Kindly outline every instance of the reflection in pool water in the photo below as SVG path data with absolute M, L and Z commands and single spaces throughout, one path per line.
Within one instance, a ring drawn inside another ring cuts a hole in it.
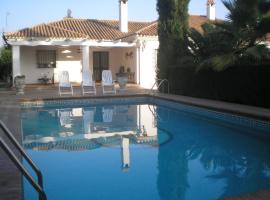
M 217 199 L 222 197 L 240 194 L 270 187 L 270 139 L 263 137 L 258 137 L 259 131 L 255 129 L 249 129 L 242 126 L 231 125 L 218 120 L 206 120 L 198 115 L 170 109 L 162 106 L 144 105 L 107 105 L 103 106 L 74 108 L 44 108 L 26 109 L 22 111 L 23 143 L 24 147 L 41 169 L 44 175 L 45 183 L 45 190 L 50 200 L 71 199 L 173 199 L 178 200 Z M 37 199 L 37 195 L 25 180 L 25 200 Z

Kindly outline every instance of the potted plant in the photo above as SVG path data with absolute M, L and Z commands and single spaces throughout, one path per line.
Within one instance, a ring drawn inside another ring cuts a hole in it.
M 17 75 L 14 79 L 14 83 L 16 90 L 16 94 L 18 95 L 22 95 L 24 94 L 25 80 L 25 75 Z
M 116 73 L 117 81 L 120 87 L 120 90 L 124 90 L 126 89 L 126 85 L 128 81 L 128 74 L 129 73 L 125 72 L 125 68 L 124 66 L 120 66 L 119 71 L 120 72 Z

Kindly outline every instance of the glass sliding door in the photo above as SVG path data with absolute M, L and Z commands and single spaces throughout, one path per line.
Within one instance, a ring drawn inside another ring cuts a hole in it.
M 109 69 L 109 52 L 101 51 L 97 52 L 93 52 L 93 63 L 94 75 L 94 79 L 97 81 L 101 81 L 102 71 L 105 70 Z

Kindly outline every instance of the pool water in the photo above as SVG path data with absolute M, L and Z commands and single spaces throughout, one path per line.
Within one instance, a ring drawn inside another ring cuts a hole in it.
M 157 199 L 166 200 L 212 200 L 255 191 L 270 188 L 270 146 L 269 129 L 255 128 L 253 121 L 243 119 L 247 123 L 236 124 L 234 120 L 230 122 L 220 118 L 206 117 L 208 111 L 204 111 L 206 115 L 199 114 L 195 112 L 188 112 L 173 106 L 169 107 L 161 104 L 131 104 L 117 105 L 96 105 L 56 107 L 46 107 L 22 109 L 23 146 L 43 172 L 44 180 L 44 187 L 49 200 L 75 200 L 128 199 L 153 200 Z M 28 182 L 24 179 L 24 195 L 26 200 L 38 199 L 37 195 Z

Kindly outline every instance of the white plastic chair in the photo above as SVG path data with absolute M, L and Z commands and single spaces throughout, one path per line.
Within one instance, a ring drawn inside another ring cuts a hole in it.
M 96 91 L 95 80 L 94 82 L 92 78 L 92 74 L 89 70 L 89 72 L 83 72 L 82 77 L 82 83 L 81 85 L 82 89 L 82 93 L 83 95 L 88 93 L 89 94 L 95 94 L 96 96 Z
M 102 88 L 103 94 L 107 93 L 111 93 L 116 94 L 115 86 L 113 81 L 112 79 L 112 75 L 111 70 L 103 70 L 102 73 Z M 104 89 L 106 88 L 109 88 L 109 90 Z
M 60 71 L 59 78 L 59 95 L 61 96 L 63 94 L 71 94 L 73 97 L 73 87 L 69 80 L 69 75 L 68 71 L 62 71 L 61 73 Z M 62 90 L 66 90 L 67 91 L 62 91 Z

